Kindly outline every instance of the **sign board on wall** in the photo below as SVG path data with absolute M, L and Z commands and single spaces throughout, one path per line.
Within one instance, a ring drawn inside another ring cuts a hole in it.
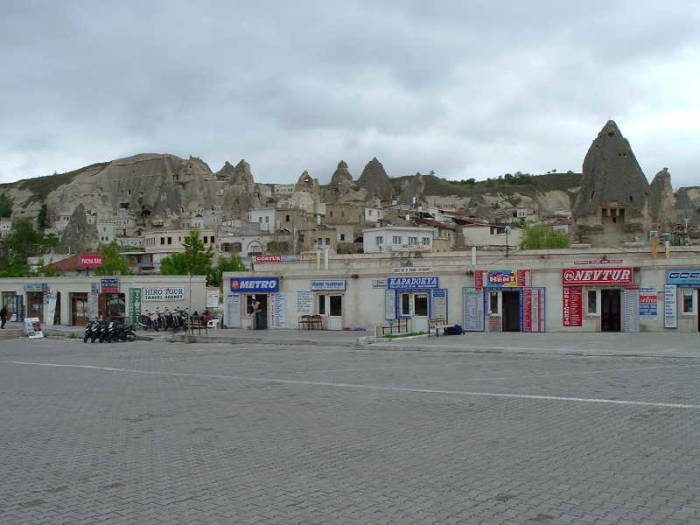
M 434 318 L 441 318 L 447 321 L 448 317 L 447 304 L 447 289 L 432 289 L 430 292 L 430 316 Z
M 184 287 L 168 287 L 164 288 L 143 288 L 143 298 L 144 302 L 169 301 L 177 301 L 184 300 Z
M 208 287 L 206 290 L 206 308 L 218 308 L 219 304 L 220 292 L 218 287 Z
M 657 302 L 658 302 L 656 290 L 655 288 L 639 288 L 639 313 L 640 317 L 651 318 L 657 317 Z
M 129 315 L 130 321 L 133 325 L 137 325 L 140 320 L 141 314 L 141 288 L 129 288 Z
M 103 263 L 103 259 L 101 254 L 80 254 L 79 259 L 79 265 L 85 267 L 100 267 Z
M 564 286 L 579 285 L 593 285 L 614 284 L 625 285 L 634 283 L 634 273 L 632 267 L 611 267 L 609 268 L 569 268 L 562 270 L 562 283 Z
M 287 328 L 286 303 L 286 293 L 274 293 L 270 295 L 270 305 L 271 327 L 274 328 Z
M 570 286 L 564 286 L 562 293 L 562 321 L 564 327 L 582 327 L 582 287 Z
M 48 287 L 47 283 L 27 283 L 23 285 L 23 288 L 25 292 L 42 292 L 46 291 Z
M 279 278 L 275 277 L 259 277 L 257 278 L 231 278 L 230 289 L 233 292 L 255 292 L 266 293 L 279 291 Z
M 346 280 L 311 280 L 311 284 L 310 286 L 312 291 L 344 291 L 346 288 Z
M 544 288 L 533 288 L 529 287 L 523 289 L 520 294 L 520 308 L 521 312 L 520 319 L 520 329 L 524 332 L 544 332 L 545 328 L 544 321 L 544 306 L 545 292 Z
M 484 271 L 480 270 L 475 272 L 475 288 L 490 287 L 523 287 L 531 285 L 531 270 L 498 270 Z
M 113 278 L 100 279 L 100 289 L 101 293 L 120 293 L 120 286 L 119 279 Z
M 623 291 L 623 312 L 622 324 L 623 332 L 639 332 L 639 288 L 628 288 Z
M 677 328 L 677 285 L 664 285 L 664 328 Z
M 396 289 L 411 290 L 439 288 L 439 277 L 390 277 L 387 282 L 387 289 Z
M 428 273 L 432 271 L 432 267 L 400 267 L 398 268 L 392 268 L 392 273 L 397 273 L 401 274 L 410 273 Z
M 313 295 L 311 291 L 302 290 L 304 291 L 297 291 L 297 314 L 301 316 L 302 315 L 311 315 L 313 308 Z
M 464 314 L 463 327 L 464 331 L 484 331 L 484 294 L 482 289 L 472 288 L 465 287 L 463 290 L 463 310 Z
M 297 262 L 302 260 L 301 255 L 258 255 L 254 257 L 254 263 L 266 263 L 289 262 Z
M 386 288 L 387 284 L 387 280 L 385 279 L 373 279 L 372 282 L 372 288 Z
M 700 270 L 696 269 L 684 269 L 680 270 L 666 270 L 666 284 L 692 286 L 700 286 Z
M 227 293 L 225 302 L 226 312 L 226 326 L 233 328 L 241 328 L 241 294 L 235 293 Z

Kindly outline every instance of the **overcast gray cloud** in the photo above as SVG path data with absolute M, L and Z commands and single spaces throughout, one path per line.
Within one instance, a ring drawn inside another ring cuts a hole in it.
M 578 171 L 590 143 L 608 119 L 616 119 L 649 179 L 664 166 L 670 168 L 675 186 L 700 184 L 700 85 L 700 13 L 695 2 L 498 2 L 476 1 L 444 2 L 232 2 L 51 1 L 3 0 L 0 11 L 0 182 L 75 169 L 84 165 L 147 151 L 201 156 L 215 171 L 227 160 L 247 159 L 260 182 L 291 182 L 305 169 L 326 183 L 340 158 L 346 160 L 357 177 L 368 160 L 378 156 L 392 176 L 431 171 L 448 178 L 483 178 L 516 171 L 540 173 L 553 169 Z

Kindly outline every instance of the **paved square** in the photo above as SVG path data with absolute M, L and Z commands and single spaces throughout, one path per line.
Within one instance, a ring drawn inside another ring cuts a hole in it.
M 526 523 L 675 524 L 700 522 L 700 358 L 599 357 L 533 354 L 475 354 L 434 351 L 390 351 L 314 345 L 254 344 L 176 344 L 139 342 L 119 345 L 93 345 L 67 340 L 2 340 L 0 352 L 0 523 L 369 523 Z M 499 345 L 498 334 L 488 340 Z

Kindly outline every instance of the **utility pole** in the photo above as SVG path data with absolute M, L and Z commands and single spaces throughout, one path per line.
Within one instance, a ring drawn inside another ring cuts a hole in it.
M 505 228 L 506 240 L 506 253 L 505 257 L 507 258 L 509 254 L 509 235 L 511 231 L 511 229 L 509 225 L 508 224 Z

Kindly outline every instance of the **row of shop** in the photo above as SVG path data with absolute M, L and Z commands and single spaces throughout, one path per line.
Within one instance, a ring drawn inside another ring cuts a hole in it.
M 10 321 L 20 322 L 27 318 L 37 318 L 44 326 L 59 325 L 83 326 L 91 319 L 137 322 L 143 313 L 170 310 L 187 309 L 203 311 L 206 297 L 205 278 L 201 276 L 186 277 L 168 276 L 123 276 L 110 278 L 88 277 L 22 278 L 0 279 L 0 301 L 10 314 Z
M 255 299 L 262 305 L 266 326 L 270 328 L 308 328 L 303 321 L 308 315 L 322 318 L 320 326 L 328 330 L 372 330 L 400 319 L 405 322 L 409 331 L 426 331 L 430 320 L 439 318 L 473 332 L 494 331 L 527 332 L 572 331 L 629 332 L 674 330 L 699 331 L 700 269 L 627 266 L 557 267 L 549 263 L 540 268 L 465 270 L 460 271 L 447 267 L 434 271 L 430 268 L 407 268 L 382 275 L 374 269 L 349 275 L 333 275 L 333 271 L 248 273 L 228 274 L 225 281 L 224 325 L 233 328 L 246 327 Z

